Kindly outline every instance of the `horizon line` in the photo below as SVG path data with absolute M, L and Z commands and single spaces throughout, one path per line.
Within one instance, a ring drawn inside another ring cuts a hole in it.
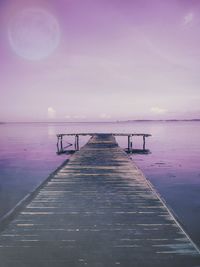
M 148 122 L 156 121 L 165 122 L 169 121 L 173 122 L 184 121 L 200 121 L 200 119 L 196 118 L 192 119 L 132 119 L 122 120 L 104 121 L 1 121 L 0 124 L 19 123 L 19 124 L 22 123 L 113 123 L 130 122 Z

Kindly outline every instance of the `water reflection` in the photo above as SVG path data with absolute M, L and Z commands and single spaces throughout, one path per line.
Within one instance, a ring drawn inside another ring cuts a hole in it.
M 48 132 L 49 137 L 50 136 L 54 136 L 55 138 L 56 134 L 56 127 L 53 125 L 49 125 L 47 126 Z

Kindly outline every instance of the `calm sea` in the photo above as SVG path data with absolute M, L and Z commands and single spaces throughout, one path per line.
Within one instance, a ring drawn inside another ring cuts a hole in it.
M 66 155 L 57 156 L 56 151 L 56 133 L 85 132 L 114 132 L 123 133 L 130 132 L 151 133 L 153 136 L 147 139 L 147 147 L 152 152 L 147 155 L 133 155 L 132 158 L 143 171 L 174 213 L 178 216 L 179 220 L 194 241 L 200 246 L 200 139 L 200 122 L 129 122 L 125 123 L 53 123 L 49 124 L 45 123 L 13 123 L 0 125 L 0 218 L 4 215 L 11 209 L 28 193 L 32 191 L 40 183 L 56 168 L 66 159 Z M 142 148 L 142 138 L 135 138 L 133 143 L 135 148 Z M 116 139 L 123 148 L 127 147 L 127 140 L 125 137 Z M 81 139 L 81 146 L 89 139 L 86 136 Z M 70 137 L 69 141 L 74 141 Z

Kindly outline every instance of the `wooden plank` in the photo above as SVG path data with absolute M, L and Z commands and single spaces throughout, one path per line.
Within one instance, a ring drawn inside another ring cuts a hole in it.
M 104 135 L 100 134 L 92 137 L 84 147 L 73 155 L 69 162 L 52 175 L 34 194 L 28 203 L 23 207 L 0 235 L 0 266 L 5 267 L 46 267 L 60 267 L 64 266 L 74 267 L 78 266 L 101 267 L 121 266 L 126 267 L 141 266 L 158 267 L 195 267 L 200 266 L 200 257 L 199 250 L 184 231 L 143 174 L 118 145 L 112 135 Z
M 138 133 L 110 133 L 110 135 L 117 136 L 141 136 L 150 137 L 151 135 L 152 134 Z M 75 135 L 84 136 L 94 136 L 99 134 L 95 133 L 66 133 L 68 134 L 62 133 L 64 134 L 57 134 L 57 137 L 68 136 L 77 136 Z M 109 135 L 106 133 L 101 133 L 101 135 Z

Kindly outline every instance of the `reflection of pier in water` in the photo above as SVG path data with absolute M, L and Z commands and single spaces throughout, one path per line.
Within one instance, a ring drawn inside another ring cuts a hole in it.
M 92 137 L 99 134 L 95 133 L 69 133 L 67 134 L 57 134 L 57 152 L 58 154 L 67 153 L 74 153 L 74 152 L 79 150 L 80 149 L 80 145 L 79 142 L 80 136 L 90 136 Z M 115 137 L 127 137 L 127 148 L 124 150 L 128 153 L 132 153 L 147 154 L 151 152 L 147 149 L 146 148 L 146 138 L 150 136 L 151 136 L 151 134 L 137 133 L 109 133 L 109 135 L 111 135 Z M 143 142 L 142 147 L 141 149 L 137 149 L 133 147 L 133 137 L 137 137 L 136 136 L 142 137 Z M 74 141 L 74 149 L 70 149 L 68 148 L 73 147 L 73 143 L 69 143 L 65 138 L 70 136 L 74 136 L 75 140 Z M 107 133 L 101 133 L 101 135 L 107 135 Z

